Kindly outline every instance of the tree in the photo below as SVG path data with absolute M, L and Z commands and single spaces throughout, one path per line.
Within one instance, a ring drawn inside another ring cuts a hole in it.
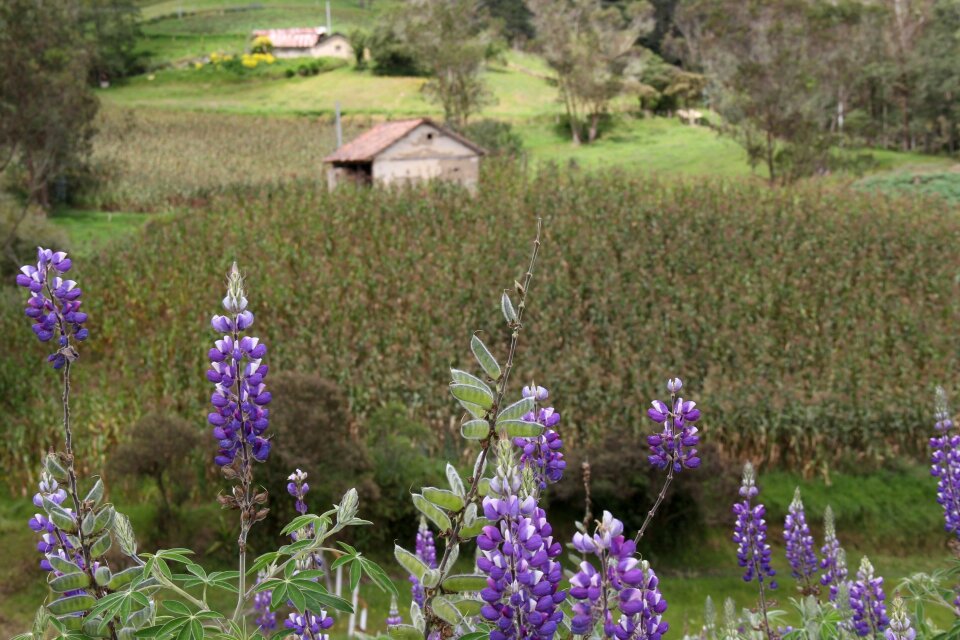
M 430 78 L 423 88 L 428 98 L 443 108 L 446 122 L 455 128 L 461 128 L 467 124 L 469 117 L 495 101 L 481 74 L 488 59 L 494 51 L 492 36 L 488 29 L 488 18 L 479 0 L 411 0 L 405 7 L 397 24 L 402 40 L 414 53 L 419 66 L 428 71 Z
M 687 14 L 677 22 L 696 26 L 696 30 L 684 34 L 685 40 L 696 40 L 688 49 L 697 52 L 714 88 L 712 105 L 724 117 L 726 128 L 744 147 L 752 164 L 765 163 L 771 183 L 780 180 L 785 182 L 826 169 L 832 140 L 824 128 L 829 99 L 824 91 L 824 70 L 819 57 L 819 34 L 812 33 L 811 4 L 803 0 L 689 0 L 681 5 L 680 12 Z
M 610 101 L 622 92 L 624 85 L 624 71 L 636 49 L 637 38 L 653 26 L 651 6 L 645 2 L 631 2 L 624 11 L 615 6 L 606 6 L 599 0 L 527 0 L 527 6 L 533 14 L 538 47 L 557 77 L 557 84 L 570 128 L 573 143 L 592 142 L 596 139 L 601 118 L 607 111 Z
M 26 201 L 38 203 L 46 209 L 49 205 L 48 187 L 51 181 L 62 172 L 84 161 L 88 155 L 98 103 L 86 84 L 89 58 L 79 21 L 79 6 L 75 0 L 4 0 L 0 5 L 0 163 L 14 161 L 24 168 Z
M 500 33 L 512 44 L 521 44 L 525 41 L 533 39 L 535 35 L 531 13 L 522 0 L 483 0 L 482 5 L 491 18 L 500 22 Z
M 81 0 L 81 21 L 84 33 L 89 41 L 91 56 L 89 77 L 95 83 L 108 78 L 124 77 L 135 73 L 140 66 L 140 57 L 136 50 L 138 38 L 142 35 L 139 24 L 140 9 L 134 0 Z

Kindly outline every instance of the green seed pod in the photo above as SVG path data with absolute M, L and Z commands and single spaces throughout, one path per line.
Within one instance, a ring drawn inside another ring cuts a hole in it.
M 92 596 L 88 594 L 81 594 L 58 599 L 47 605 L 50 612 L 57 616 L 89 610 L 96 604 L 96 599 Z
M 93 543 L 90 547 L 90 554 L 92 558 L 100 558 L 108 551 L 112 544 L 112 539 L 110 533 L 107 532 Z
M 134 580 L 134 579 L 142 574 L 142 568 L 138 566 L 134 566 L 113 575 L 107 585 L 108 589 L 112 591 L 116 591 L 122 588 Z
M 94 576 L 96 583 L 100 586 L 105 586 L 109 584 L 112 578 L 111 570 L 106 566 L 101 566 L 96 569 Z
M 55 578 L 49 582 L 50 588 L 57 593 L 63 593 L 80 589 L 87 587 L 90 583 L 89 576 L 85 573 L 70 573 Z

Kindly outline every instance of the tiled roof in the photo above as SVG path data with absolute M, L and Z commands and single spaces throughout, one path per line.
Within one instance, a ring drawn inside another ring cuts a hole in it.
M 302 48 L 304 49 L 314 47 L 326 32 L 325 27 L 310 27 L 306 28 L 271 29 L 263 30 L 257 30 L 253 31 L 253 37 L 265 36 L 269 38 L 274 48 Z
M 408 134 L 422 124 L 429 124 L 470 148 L 481 154 L 486 153 L 482 148 L 455 133 L 437 125 L 428 118 L 410 119 L 385 122 L 377 125 L 343 146 L 325 158 L 323 162 L 367 162 L 371 161 L 384 150 Z

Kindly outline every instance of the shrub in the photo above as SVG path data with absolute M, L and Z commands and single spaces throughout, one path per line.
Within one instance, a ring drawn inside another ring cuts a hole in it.
M 520 135 L 514 131 L 511 123 L 490 119 L 483 119 L 468 124 L 462 132 L 465 136 L 477 144 L 483 147 L 493 156 L 520 157 L 523 153 L 523 141 Z
M 9 281 L 19 271 L 19 266 L 35 253 L 37 246 L 53 246 L 69 247 L 65 233 L 50 221 L 43 210 L 37 207 L 26 207 L 0 191 L 0 242 L 5 243 L 9 240 L 9 246 L 0 259 L 0 275 Z

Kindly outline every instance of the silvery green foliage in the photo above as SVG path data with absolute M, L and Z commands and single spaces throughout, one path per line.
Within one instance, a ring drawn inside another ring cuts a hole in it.
M 957 607 L 958 594 L 955 586 L 960 578 L 960 560 L 954 558 L 948 567 L 928 573 L 915 573 L 901 581 L 896 590 L 904 599 L 918 637 L 922 638 L 935 637 L 942 633 L 951 638 L 960 637 L 960 618 Z M 954 623 L 950 629 L 944 630 L 937 627 L 927 614 L 932 609 L 944 610 L 954 615 Z
M 471 337 L 469 346 L 478 369 L 477 373 L 451 368 L 450 393 L 465 411 L 460 433 L 465 440 L 479 442 L 480 450 L 466 483 L 450 463 L 445 470 L 449 488 L 425 487 L 412 495 L 413 504 L 437 529 L 447 543 L 437 569 L 430 568 L 413 553 L 397 545 L 394 555 L 399 564 L 423 585 L 425 598 L 422 610 L 415 602 L 411 605 L 410 624 L 393 625 L 388 632 L 394 640 L 420 640 L 431 632 L 443 628 L 461 639 L 472 640 L 487 637 L 487 631 L 477 630 L 475 620 L 483 604 L 477 593 L 488 585 L 483 574 L 453 574 L 453 567 L 462 544 L 476 538 L 491 521 L 482 515 L 481 500 L 489 492 L 490 478 L 485 476 L 490 449 L 497 438 L 507 441 L 515 437 L 537 437 L 543 432 L 543 425 L 522 419 L 536 407 L 533 398 L 524 398 L 507 406 L 504 400 L 522 323 L 526 297 L 540 245 L 540 222 L 528 268 L 522 283 L 514 282 L 519 300 L 516 307 L 506 291 L 500 296 L 500 308 L 511 336 L 510 349 L 502 362 L 477 334 Z

